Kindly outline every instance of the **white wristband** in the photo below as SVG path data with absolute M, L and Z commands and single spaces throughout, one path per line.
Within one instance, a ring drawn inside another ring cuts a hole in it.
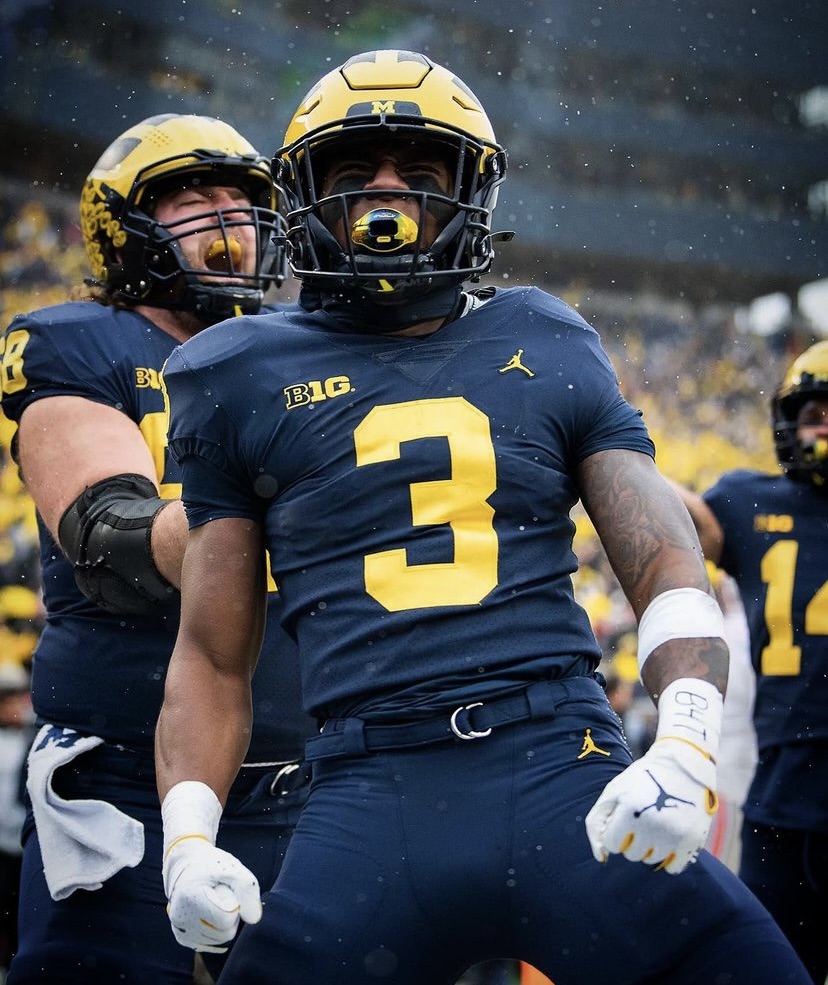
M 655 741 L 666 739 L 679 739 L 694 746 L 709 759 L 715 762 L 718 754 L 723 714 L 723 696 L 714 685 L 707 681 L 694 678 L 681 678 L 670 683 L 658 698 L 658 722 Z
M 649 656 L 658 646 L 672 639 L 724 637 L 724 621 L 720 607 L 714 599 L 701 590 L 688 587 L 666 591 L 656 596 L 648 605 L 641 617 L 638 628 L 638 663 L 640 672 Z
M 182 781 L 170 788 L 161 805 L 164 837 L 163 859 L 166 859 L 173 846 L 186 838 L 202 838 L 214 846 L 222 810 L 222 805 L 213 790 L 205 783 L 198 781 Z

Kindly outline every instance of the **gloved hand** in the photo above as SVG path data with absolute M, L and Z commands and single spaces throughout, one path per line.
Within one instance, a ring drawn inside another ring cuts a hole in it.
M 228 948 L 221 946 L 235 937 L 241 919 L 246 923 L 257 923 L 262 915 L 259 884 L 255 876 L 232 855 L 212 845 L 201 837 L 185 837 L 176 842 L 165 859 L 163 871 L 165 892 L 169 901 L 167 909 L 175 938 L 180 944 L 197 950 L 223 954 Z
M 177 942 L 194 950 L 222 953 L 228 949 L 222 945 L 232 940 L 238 930 L 239 922 L 256 923 L 261 919 L 262 911 L 259 885 L 255 876 L 237 858 L 214 846 L 222 809 L 220 802 L 211 788 L 200 781 L 183 781 L 170 788 L 161 806 L 164 832 L 163 883 L 168 901 L 167 910 Z
M 610 854 L 620 854 L 632 861 L 640 861 L 673 874 L 680 873 L 695 858 L 705 843 L 718 803 L 716 794 L 715 760 L 721 724 L 722 697 L 709 683 L 684 679 L 672 683 L 659 700 L 659 723 L 656 739 L 646 754 L 608 783 L 586 818 L 587 833 L 595 858 L 603 863 Z

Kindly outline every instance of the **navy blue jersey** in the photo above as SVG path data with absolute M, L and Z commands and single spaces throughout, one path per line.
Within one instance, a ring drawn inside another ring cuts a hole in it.
M 810 484 L 795 482 L 786 476 L 742 470 L 726 473 L 704 497 L 725 532 L 721 567 L 736 579 L 749 622 L 752 660 L 757 674 L 755 719 L 760 755 L 756 778 L 744 809 L 751 820 L 784 827 L 828 829 L 828 566 L 828 496 Z
M 43 720 L 137 748 L 150 748 L 161 703 L 167 665 L 177 635 L 178 605 L 160 607 L 154 615 L 129 616 L 107 613 L 86 599 L 76 587 L 71 566 L 41 521 L 40 528 L 43 593 L 47 612 L 46 624 L 36 649 L 33 667 L 33 699 L 36 712 Z M 172 337 L 139 314 L 90 302 L 71 302 L 17 317 L 7 329 L 2 410 L 16 422 L 30 403 L 48 396 L 78 396 L 118 409 L 137 424 L 154 456 L 161 497 L 177 498 L 181 491 L 179 468 L 166 451 L 167 414 L 160 379 L 161 366 L 177 343 Z M 311 723 L 301 714 L 295 645 L 280 628 L 278 594 L 272 592 L 266 636 L 254 683 L 255 725 L 248 761 L 287 761 L 299 758 Z
M 183 468 L 185 505 L 192 526 L 220 517 L 253 517 L 264 525 L 273 571 L 283 594 L 285 624 L 299 639 L 306 706 L 319 716 L 359 714 L 373 719 L 422 716 L 536 679 L 592 672 L 601 655 L 586 615 L 573 596 L 572 508 L 579 494 L 573 474 L 579 461 L 601 450 L 623 448 L 653 455 L 653 447 L 640 416 L 621 396 L 615 374 L 593 329 L 567 305 L 535 289 L 498 290 L 493 299 L 425 338 L 391 337 L 344 332 L 325 312 L 292 311 L 266 317 L 265 327 L 246 317 L 207 330 L 172 353 L 163 373 L 172 406 L 170 449 Z

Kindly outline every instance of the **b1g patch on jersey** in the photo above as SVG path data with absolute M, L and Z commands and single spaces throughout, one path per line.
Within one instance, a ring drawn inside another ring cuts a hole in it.
M 135 372 L 137 388 L 149 388 L 158 390 L 162 390 L 161 377 L 159 371 L 153 368 L 141 367 L 136 367 Z
M 754 517 L 754 531 L 761 533 L 789 533 L 793 531 L 794 527 L 794 520 L 793 516 L 784 514 L 779 515 L 771 514 L 759 514 Z
M 300 406 L 316 403 L 352 392 L 353 388 L 348 376 L 336 376 L 321 380 L 314 380 L 302 383 L 296 383 L 284 388 L 286 410 L 290 410 Z

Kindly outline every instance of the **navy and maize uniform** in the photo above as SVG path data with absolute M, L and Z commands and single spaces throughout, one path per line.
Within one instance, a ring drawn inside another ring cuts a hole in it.
M 192 527 L 220 517 L 249 517 L 262 523 L 289 630 L 297 635 L 306 707 L 326 723 L 305 747 L 313 768 L 312 788 L 260 923 L 245 927 L 222 975 L 222 985 L 367 985 L 452 985 L 468 966 L 490 958 L 520 957 L 561 985 L 655 983 L 751 985 L 801 980 L 789 966 L 790 952 L 760 905 L 726 868 L 706 854 L 684 874 L 672 877 L 614 855 L 604 866 L 593 861 L 583 820 L 606 784 L 633 760 L 594 671 L 601 656 L 586 615 L 573 598 L 572 507 L 579 497 L 574 475 L 579 460 L 608 448 L 655 453 L 641 416 L 623 399 L 596 332 L 565 304 L 535 289 L 506 289 L 425 339 L 347 333 L 326 312 L 268 315 L 265 331 L 244 317 L 199 335 L 173 352 L 163 373 L 171 404 L 170 451 L 183 466 L 183 497 Z
M 110 613 L 92 604 L 76 587 L 71 566 L 42 522 L 40 528 L 43 595 L 48 617 L 33 660 L 33 703 L 39 722 L 101 737 L 105 743 L 59 770 L 53 787 L 63 797 L 106 800 L 144 824 L 146 846 L 143 861 L 135 868 L 123 869 L 93 893 L 79 890 L 58 903 L 51 899 L 45 882 L 37 831 L 30 811 L 24 833 L 20 942 L 9 980 L 20 985 L 31 983 L 191 983 L 194 955 L 175 941 L 165 912 L 166 900 L 161 879 L 162 827 L 153 763 L 154 729 L 162 701 L 166 670 L 177 632 L 179 603 L 159 607 L 156 614 L 135 616 Z M 161 497 L 180 496 L 180 473 L 166 449 L 167 412 L 159 373 L 176 340 L 137 313 L 89 302 L 70 302 L 17 317 L 6 331 L 3 411 L 16 422 L 30 403 L 48 396 L 78 396 L 118 409 L 137 424 L 154 456 Z M 266 884 L 273 879 L 304 793 L 301 769 L 273 786 L 282 764 L 298 762 L 314 723 L 301 711 L 295 643 L 281 630 L 278 593 L 271 591 L 265 642 L 254 680 L 255 725 L 245 766 L 233 787 L 217 843 L 244 860 Z M 205 723 L 204 742 L 210 742 L 210 723 Z M 208 956 L 213 969 L 221 957 Z
M 828 566 L 828 493 L 814 484 L 754 471 L 738 470 L 726 474 L 703 496 L 725 532 L 720 566 L 736 580 L 749 621 L 752 660 L 757 677 L 754 717 L 759 749 L 757 770 L 746 800 L 741 876 L 769 908 L 810 968 L 825 968 L 826 957 L 823 914 L 828 896 Z

